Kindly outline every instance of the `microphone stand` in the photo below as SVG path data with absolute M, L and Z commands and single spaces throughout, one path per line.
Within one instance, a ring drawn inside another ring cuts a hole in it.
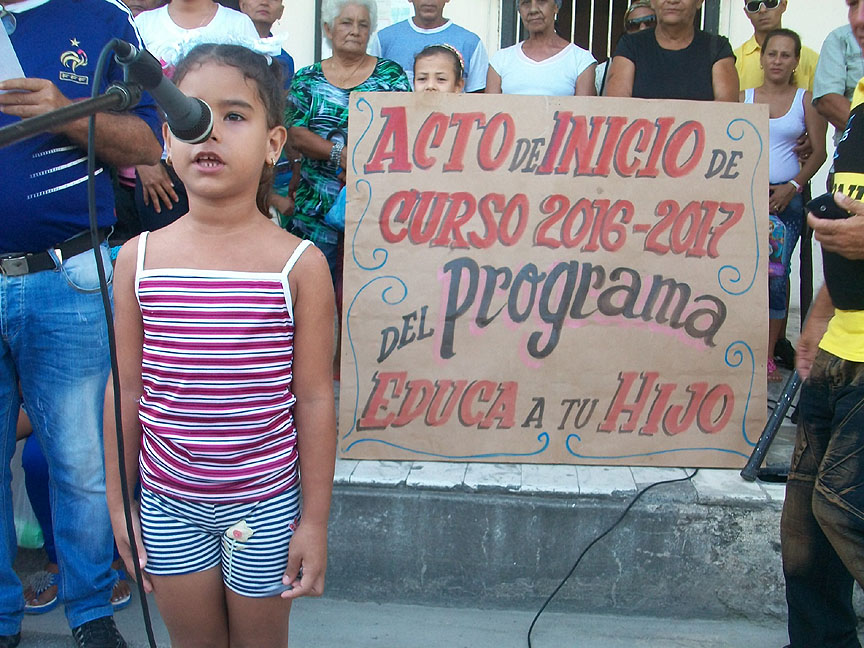
M 104 93 L 93 98 L 74 102 L 69 105 L 41 115 L 21 120 L 0 129 L 0 148 L 28 138 L 44 132 L 53 130 L 66 123 L 102 112 L 111 111 L 121 112 L 137 105 L 141 97 L 141 87 L 135 83 L 123 83 L 115 82 L 108 87 Z

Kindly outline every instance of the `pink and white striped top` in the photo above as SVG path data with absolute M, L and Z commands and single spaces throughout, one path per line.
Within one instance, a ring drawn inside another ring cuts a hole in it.
M 181 499 L 203 502 L 253 502 L 281 493 L 297 483 L 297 455 L 293 408 L 296 400 L 292 390 L 294 319 L 287 273 L 310 243 L 306 240 L 298 246 L 280 273 L 262 273 L 171 268 L 144 269 L 147 232 L 140 237 L 136 275 L 136 292 L 143 319 L 142 397 L 138 411 L 143 432 L 140 459 L 142 483 L 150 490 Z

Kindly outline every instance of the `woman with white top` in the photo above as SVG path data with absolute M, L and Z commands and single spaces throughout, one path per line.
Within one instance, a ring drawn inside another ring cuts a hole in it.
M 594 80 L 596 61 L 589 52 L 560 37 L 555 30 L 555 23 L 562 0 L 516 0 L 520 17 L 529 36 L 525 41 L 498 51 L 491 59 L 487 76 L 486 93 L 558 96 L 581 95 L 596 95 Z
M 800 58 L 801 40 L 796 33 L 787 29 L 778 29 L 768 33 L 763 43 L 761 53 L 761 65 L 764 71 L 764 85 L 742 92 L 739 98 L 746 103 L 761 103 L 769 105 L 769 213 L 781 222 L 785 232 L 782 244 L 782 269 L 776 274 L 769 272 L 769 339 L 768 382 L 776 382 L 782 379 L 773 360 L 773 350 L 783 326 L 788 302 L 788 282 L 792 254 L 799 238 L 804 220 L 804 210 L 801 190 L 824 163 L 826 156 L 825 139 L 827 123 L 812 105 L 812 93 L 796 87 L 793 76 Z M 795 149 L 799 138 L 806 132 L 813 150 L 812 155 L 801 165 Z

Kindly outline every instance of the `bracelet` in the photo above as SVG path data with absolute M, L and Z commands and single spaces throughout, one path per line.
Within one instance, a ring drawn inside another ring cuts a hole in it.
M 337 166 L 341 163 L 341 155 L 344 148 L 344 143 L 339 141 L 335 141 L 331 149 L 329 159 L 330 163 Z
M 798 193 L 802 193 L 803 189 L 801 185 L 796 181 L 796 180 L 792 179 L 787 183 L 794 186 L 797 192 Z

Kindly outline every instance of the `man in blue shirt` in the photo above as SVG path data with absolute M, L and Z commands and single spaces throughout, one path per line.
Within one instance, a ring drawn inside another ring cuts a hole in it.
M 392 60 L 402 66 L 413 86 L 413 72 L 414 56 L 426 46 L 440 44 L 446 44 L 456 49 L 462 55 L 465 65 L 465 92 L 481 92 L 485 89 L 488 66 L 488 55 L 482 42 L 476 34 L 455 24 L 442 16 L 444 7 L 450 0 L 410 0 L 414 6 L 415 14 L 413 18 L 399 22 L 373 34 L 368 47 L 368 54 Z
M 87 119 L 82 119 L 2 149 L 0 158 L 0 326 L 0 495 L 0 648 L 18 646 L 24 601 L 19 579 L 12 567 L 16 549 L 10 489 L 10 461 L 15 448 L 15 425 L 22 400 L 49 465 L 55 541 L 60 569 L 60 590 L 67 618 L 78 648 L 123 648 L 126 644 L 114 625 L 110 597 L 113 582 L 111 525 L 106 506 L 102 438 L 103 399 L 109 371 L 107 332 L 98 287 L 95 256 L 89 248 L 86 166 Z M 114 36 L 142 47 L 130 13 L 118 0 L 7 0 L 4 26 L 26 77 L 0 81 L 0 127 L 45 113 L 90 96 L 94 83 L 102 91 L 114 80 L 122 80 L 122 69 L 111 60 L 102 78 L 94 78 L 96 62 L 103 47 Z M 99 227 L 106 229 L 114 224 L 114 201 L 108 165 L 155 164 L 162 150 L 155 133 L 160 126 L 154 105 L 147 98 L 131 112 L 99 114 L 96 120 L 96 205 Z M 107 245 L 103 244 L 100 256 L 108 278 L 112 277 Z

